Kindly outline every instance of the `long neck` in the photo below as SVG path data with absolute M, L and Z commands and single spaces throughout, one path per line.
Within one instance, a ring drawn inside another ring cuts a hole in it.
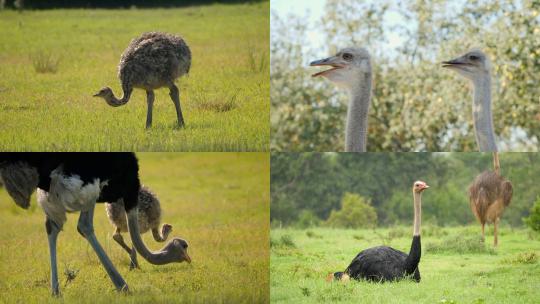
M 493 162 L 494 170 L 497 175 L 500 175 L 500 166 L 498 152 L 493 152 Z
M 497 151 L 495 140 L 492 117 L 491 102 L 491 80 L 489 74 L 484 75 L 484 76 L 474 80 L 474 95 L 472 108 L 475 132 L 477 144 L 480 151 L 483 152 Z
M 420 236 L 421 230 L 421 193 L 414 191 L 414 220 L 413 237 L 416 236 Z
M 146 246 L 141 238 L 138 223 L 138 215 L 137 208 L 132 208 L 127 214 L 128 226 L 131 239 L 134 246 L 138 253 L 146 260 L 150 263 L 157 265 L 161 265 L 173 262 L 170 257 L 165 250 L 161 250 L 157 252 L 151 252 Z
M 345 140 L 345 152 L 365 152 L 366 150 L 367 133 L 368 125 L 368 114 L 371 96 L 371 79 L 372 77 L 371 72 L 361 74 L 360 83 L 355 87 L 350 89 L 349 94 L 350 99 L 348 107 L 347 116 Z
M 104 98 L 108 105 L 115 107 L 123 106 L 124 105 L 129 101 L 131 93 L 131 90 L 126 90 L 124 87 L 123 94 L 123 95 L 121 99 L 116 98 L 113 93 L 111 96 L 104 97 Z
M 407 274 L 412 274 L 417 269 L 421 256 L 421 241 L 420 237 L 421 227 L 421 193 L 414 192 L 414 223 L 413 238 L 409 254 L 405 261 L 405 270 Z

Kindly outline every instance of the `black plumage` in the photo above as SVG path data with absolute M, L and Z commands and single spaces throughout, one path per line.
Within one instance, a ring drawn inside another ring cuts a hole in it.
M 344 272 L 338 272 L 334 274 L 336 279 L 340 279 L 344 273 L 355 279 L 361 279 L 378 282 L 393 281 L 410 277 L 420 283 L 420 273 L 418 266 L 421 255 L 421 247 L 420 236 L 414 236 L 409 254 L 400 251 L 390 247 L 384 246 L 373 247 L 362 251 L 356 256 Z

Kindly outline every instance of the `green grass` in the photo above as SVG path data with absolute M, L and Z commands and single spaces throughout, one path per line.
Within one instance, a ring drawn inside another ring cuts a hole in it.
M 31 210 L 22 210 L 9 198 L 4 189 L 0 189 L 0 303 L 135 303 L 166 303 L 183 302 L 206 303 L 267 303 L 269 299 L 269 251 L 268 246 L 269 224 L 269 157 L 267 153 L 177 153 L 171 154 L 143 153 L 138 155 L 140 159 L 140 176 L 143 183 L 151 188 L 159 197 L 163 210 L 162 222 L 173 224 L 173 231 L 170 237 L 182 237 L 190 243 L 189 252 L 193 260 L 192 264 L 181 263 L 158 266 L 152 265 L 139 256 L 140 270 L 129 271 L 129 257 L 112 239 L 113 228 L 106 217 L 103 204 L 97 205 L 94 220 L 96 236 L 117 268 L 129 285 L 131 294 L 118 294 L 90 246 L 78 233 L 76 229 L 78 214 L 70 214 L 58 240 L 58 260 L 62 301 L 50 297 L 49 258 L 43 213 L 33 198 Z M 163 244 L 157 244 L 148 232 L 143 236 L 146 243 L 153 251 L 161 248 Z M 131 245 L 127 234 L 123 237 Z M 67 284 L 68 276 L 73 279 Z
M 253 4 L 216 5 L 171 9 L 88 10 L 60 10 L 26 11 L 21 14 L 8 10 L 0 12 L 0 150 L 21 151 L 267 151 L 269 140 L 269 2 Z M 179 34 L 184 37 L 192 51 L 192 66 L 189 76 L 181 78 L 177 81 L 186 128 L 177 130 L 175 109 L 166 88 L 156 90 L 153 129 L 145 131 L 146 109 L 146 93 L 136 88 L 127 106 L 111 108 L 101 99 L 92 97 L 101 87 L 110 86 L 118 97 L 122 95 L 121 88 L 117 75 L 117 67 L 121 54 L 133 38 L 147 31 L 161 31 Z
M 420 264 L 421 282 L 404 281 L 381 284 L 362 281 L 338 282 L 326 282 L 326 276 L 330 273 L 344 270 L 359 251 L 367 248 L 384 244 L 408 253 L 412 237 L 412 228 L 399 227 L 388 229 L 364 230 L 347 230 L 320 228 L 302 230 L 294 229 L 271 229 L 271 260 L 270 283 L 272 303 L 328 303 L 332 302 L 355 303 L 537 303 L 540 296 L 540 236 L 531 234 L 527 230 L 511 229 L 507 227 L 501 228 L 498 248 L 494 250 L 490 248 L 493 240 L 492 231 L 488 232 L 486 244 L 481 243 L 479 225 L 468 227 L 444 228 L 437 227 L 435 235 L 425 228 L 422 238 L 423 251 Z M 407 229 L 407 236 L 400 232 Z

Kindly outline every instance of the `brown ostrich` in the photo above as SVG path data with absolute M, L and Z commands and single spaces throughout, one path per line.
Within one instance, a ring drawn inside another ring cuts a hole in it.
M 504 209 L 510 204 L 513 192 L 512 183 L 500 175 L 500 168 L 498 154 L 497 152 L 493 152 L 494 171 L 485 171 L 477 176 L 469 188 L 469 199 L 472 212 L 482 225 L 482 240 L 485 240 L 485 222 L 494 224 L 494 246 L 498 246 L 498 230 L 497 226 Z

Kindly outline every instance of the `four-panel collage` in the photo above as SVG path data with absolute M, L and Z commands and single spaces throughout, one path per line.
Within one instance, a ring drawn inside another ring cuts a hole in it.
M 0 303 L 538 303 L 540 299 L 540 2 L 533 0 L 110 0 L 0 0 Z

